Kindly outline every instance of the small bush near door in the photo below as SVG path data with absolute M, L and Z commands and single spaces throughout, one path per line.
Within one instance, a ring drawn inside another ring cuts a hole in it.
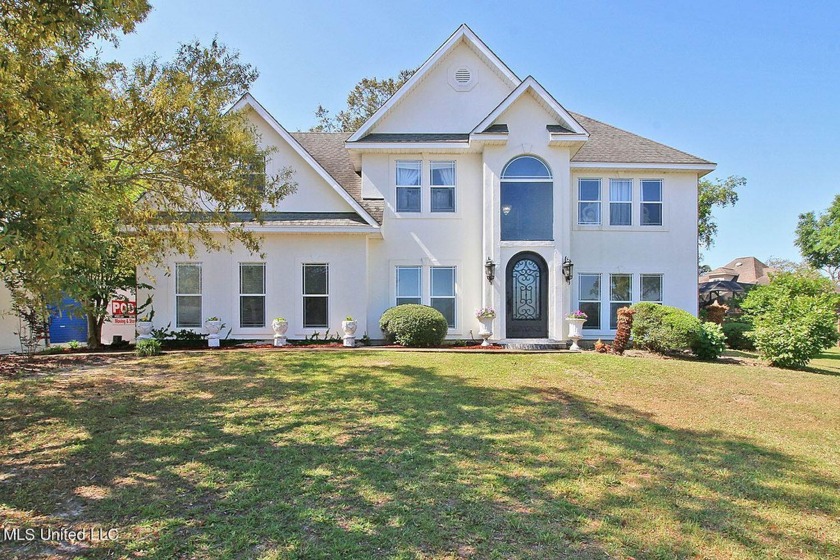
M 441 344 L 447 332 L 448 327 L 447 320 L 440 311 L 431 307 L 417 304 L 406 304 L 390 308 L 384 312 L 380 319 L 380 327 L 388 342 L 411 347 L 422 347 L 437 346 Z

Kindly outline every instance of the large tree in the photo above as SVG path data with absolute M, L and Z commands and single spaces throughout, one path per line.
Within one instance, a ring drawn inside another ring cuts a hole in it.
M 836 195 L 830 207 L 818 216 L 813 212 L 801 214 L 797 225 L 795 243 L 806 262 L 815 268 L 823 270 L 829 275 L 836 285 L 840 285 L 840 195 Z
M 402 70 L 397 77 L 379 79 L 375 77 L 365 78 L 358 82 L 348 95 L 346 108 L 333 115 L 320 104 L 314 113 L 319 123 L 310 130 L 320 132 L 327 132 L 356 131 L 414 74 L 415 70 Z
M 183 45 L 170 63 L 152 57 L 128 67 L 101 61 L 90 49 L 95 39 L 116 40 L 117 33 L 130 32 L 149 10 L 147 2 L 136 0 L 64 0 L 49 2 L 0 0 L 0 197 L 0 273 L 20 307 L 70 296 L 80 301 L 89 322 L 89 345 L 98 346 L 104 304 L 117 288 L 124 287 L 137 263 L 160 261 L 170 251 L 192 253 L 197 242 L 214 249 L 236 241 L 258 253 L 259 239 L 235 220 L 233 212 L 244 208 L 260 219 L 262 203 L 274 204 L 294 188 L 289 170 L 265 176 L 263 162 L 269 151 L 260 147 L 255 130 L 243 114 L 226 110 L 245 92 L 258 75 L 251 66 L 240 61 L 238 55 L 215 41 L 206 47 L 196 42 Z M 262 188 L 246 188 L 253 174 L 263 175 Z
M 719 179 L 701 179 L 698 184 L 698 242 L 701 248 L 709 249 L 714 243 L 714 239 L 717 234 L 718 228 L 712 213 L 715 208 L 721 208 L 734 205 L 738 200 L 738 189 L 746 185 L 746 178 L 737 176 L 731 176 L 723 180 Z

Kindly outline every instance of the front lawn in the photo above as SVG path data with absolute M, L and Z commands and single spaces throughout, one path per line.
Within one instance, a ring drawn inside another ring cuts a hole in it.
M 483 355 L 358 350 L 353 352 L 255 351 L 173 354 L 140 360 L 126 355 L 92 367 L 67 366 L 61 373 L 0 380 L 0 524 L 4 527 L 90 527 L 119 530 L 116 540 L 87 543 L 0 542 L 2 558 L 46 555 L 161 558 L 702 558 L 840 558 L 840 355 L 836 351 L 814 362 L 810 373 L 751 366 L 593 354 Z

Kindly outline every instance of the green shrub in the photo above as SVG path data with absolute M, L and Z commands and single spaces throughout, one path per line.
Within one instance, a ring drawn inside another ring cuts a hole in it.
M 161 353 L 161 341 L 154 339 L 147 339 L 145 340 L 138 340 L 135 349 L 135 354 L 142 357 L 158 355 Z
M 755 348 L 753 341 L 746 333 L 752 331 L 753 327 L 751 323 L 744 321 L 727 321 L 722 325 L 722 329 L 725 336 L 725 342 L 727 347 L 734 350 L 754 350 Z
M 725 349 L 725 336 L 721 326 L 712 322 L 703 322 L 697 331 L 697 335 L 692 346 L 692 351 L 699 359 L 712 361 L 717 359 L 721 355 Z
M 837 306 L 840 300 L 831 281 L 825 278 L 793 273 L 785 273 L 772 276 L 770 284 L 754 288 L 744 300 L 742 307 L 754 326 L 751 337 L 759 353 L 773 365 L 786 368 L 803 368 L 814 357 L 837 342 Z
M 395 342 L 403 346 L 416 347 L 436 346 L 441 344 L 447 332 L 448 326 L 445 317 L 437 310 L 428 306 L 413 304 L 406 304 L 387 309 L 380 318 L 380 327 L 388 342 Z
M 700 321 L 691 314 L 678 308 L 646 302 L 641 302 L 631 306 L 635 311 L 632 333 L 634 344 L 642 348 L 659 353 L 676 352 L 691 348 L 697 338 L 700 327 Z

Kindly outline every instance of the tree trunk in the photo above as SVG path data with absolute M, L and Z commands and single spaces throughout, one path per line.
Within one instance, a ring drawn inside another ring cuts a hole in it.
M 92 313 L 88 313 L 86 316 L 87 319 L 88 333 L 87 345 L 89 349 L 97 349 L 101 348 L 101 332 L 102 322 L 99 317 Z

